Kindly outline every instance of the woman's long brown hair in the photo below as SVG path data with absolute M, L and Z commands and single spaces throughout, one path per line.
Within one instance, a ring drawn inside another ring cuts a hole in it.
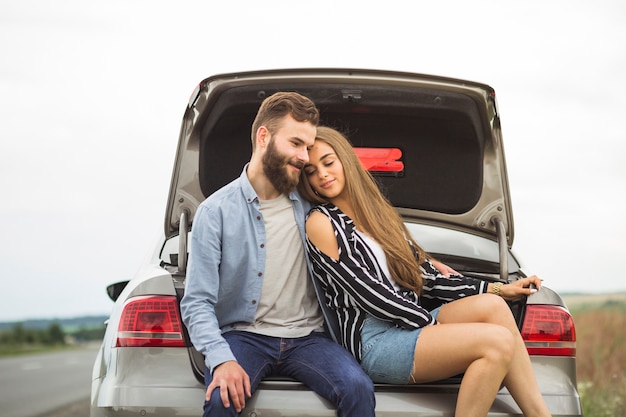
M 346 183 L 346 190 L 353 207 L 354 215 L 354 221 L 358 228 L 366 232 L 380 244 L 386 256 L 389 270 L 394 280 L 399 284 L 420 294 L 422 289 L 422 282 L 420 266 L 426 259 L 426 253 L 412 238 L 401 217 L 396 210 L 384 196 L 375 180 L 369 172 L 363 168 L 351 144 L 346 137 L 336 130 L 325 126 L 318 126 L 316 140 L 323 141 L 333 148 L 343 167 Z M 328 201 L 313 191 L 307 176 L 303 170 L 298 187 L 300 194 L 310 202 L 320 204 Z

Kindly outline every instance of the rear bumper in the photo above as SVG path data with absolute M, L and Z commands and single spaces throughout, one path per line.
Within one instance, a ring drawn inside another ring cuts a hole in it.
M 202 415 L 205 388 L 193 375 L 187 350 L 181 349 L 151 348 L 123 348 L 111 350 L 112 360 L 101 375 L 94 374 L 92 390 L 91 417 L 132 417 L 139 416 L 168 417 L 172 416 L 195 417 Z M 376 385 L 376 417 L 429 417 L 453 415 L 458 389 L 458 385 L 431 385 L 413 386 Z M 249 401 L 241 416 L 287 417 L 292 416 L 335 416 L 336 412 L 331 404 L 308 389 L 304 384 L 288 381 L 264 381 Z M 554 417 L 567 417 L 582 416 L 580 401 L 575 385 L 574 358 L 549 358 L 533 357 L 533 364 L 542 393 Z M 506 389 L 501 389 L 489 413 L 490 417 L 521 416 L 521 412 Z
M 458 386 L 440 386 L 436 385 L 415 387 L 403 386 L 376 385 L 376 417 L 427 417 L 448 417 L 453 415 L 458 391 Z M 260 388 L 247 405 L 241 416 L 301 416 L 305 415 L 324 416 L 335 416 L 335 410 L 329 402 L 306 389 L 303 385 L 284 382 L 266 382 Z M 578 396 L 575 391 L 568 394 L 554 395 L 548 395 L 544 397 L 554 417 L 564 417 L 583 416 Z M 522 416 L 521 412 L 506 389 L 502 389 L 498 395 L 488 415 L 491 417 Z
M 169 389 L 134 389 L 126 392 L 131 397 L 149 402 L 151 406 L 131 405 L 134 401 L 128 398 L 124 405 L 105 407 L 92 406 L 91 417 L 117 416 L 122 417 L 136 417 L 140 416 L 169 417 L 173 416 L 196 417 L 202 415 L 202 403 L 204 396 L 204 387 L 199 387 L 192 389 Z M 288 389 L 283 385 L 271 383 L 262 386 L 248 402 L 241 416 L 262 416 L 267 417 L 304 416 L 335 417 L 336 413 L 332 404 L 308 390 L 303 386 L 296 386 L 292 383 L 281 383 L 291 385 Z M 418 392 L 376 392 L 377 403 L 376 412 L 377 417 L 451 416 L 454 412 L 454 405 L 456 401 L 456 391 L 443 388 L 422 389 Z M 554 417 L 570 417 L 582 415 L 578 401 L 572 397 L 562 396 L 546 396 L 546 400 L 551 410 L 559 409 L 560 412 L 552 412 Z M 489 413 L 490 417 L 518 416 L 522 415 L 512 398 L 504 391 L 498 395 Z

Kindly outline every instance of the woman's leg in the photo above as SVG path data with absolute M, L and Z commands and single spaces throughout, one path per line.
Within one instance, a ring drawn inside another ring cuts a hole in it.
M 503 380 L 510 368 L 513 355 L 514 342 L 510 332 L 501 326 L 484 323 L 445 324 L 442 320 L 440 325 L 430 326 L 422 330 L 416 346 L 414 366 L 412 374 L 415 383 L 419 383 L 442 379 L 465 372 L 460 388 L 455 413 L 456 417 L 470 417 L 486 416 L 493 402 Z
M 428 361 L 421 354 L 436 355 L 438 350 L 444 361 L 449 354 L 460 359 L 451 361 L 450 365 L 458 366 L 469 360 L 459 395 L 458 410 L 457 416 L 466 415 L 486 415 L 498 389 L 491 384 L 485 385 L 486 381 L 493 380 L 499 385 L 502 380 L 525 416 L 549 416 L 550 413 L 540 393 L 526 348 L 507 304 L 499 297 L 489 294 L 483 294 L 462 299 L 445 305 L 438 314 L 438 321 L 443 325 L 430 327 L 421 332 L 416 349 L 416 371 L 420 363 Z M 476 401 L 479 397 L 487 408 L 479 410 L 471 408 L 466 408 L 465 401 Z M 499 356 L 501 361 L 509 362 L 505 373 L 500 379 L 502 369 L 492 355 Z M 452 345 L 445 355 L 441 353 L 442 345 Z M 468 409 L 475 410 L 478 414 L 465 414 Z M 486 372 L 490 378 L 482 379 Z

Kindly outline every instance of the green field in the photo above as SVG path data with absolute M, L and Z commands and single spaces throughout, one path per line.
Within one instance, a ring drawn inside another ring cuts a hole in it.
M 585 417 L 611 417 L 626 416 L 626 293 L 605 295 L 571 295 L 564 298 L 574 318 L 577 340 L 577 378 Z
M 105 328 L 104 324 L 104 318 L 96 317 L 82 317 L 67 319 L 45 319 L 29 320 L 22 322 L 0 322 L 0 357 L 43 352 L 62 349 L 72 349 L 82 344 L 102 340 Z

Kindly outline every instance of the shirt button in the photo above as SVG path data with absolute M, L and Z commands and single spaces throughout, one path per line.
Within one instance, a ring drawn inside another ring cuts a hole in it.
M 260 248 L 264 248 L 264 244 L 262 244 L 261 243 Z
M 264 274 L 262 272 L 258 272 L 258 276 L 260 277 Z
M 256 217 L 257 220 L 261 220 L 261 217 L 259 216 Z
M 256 300 L 252 300 L 252 304 L 255 305 L 256 304 Z

